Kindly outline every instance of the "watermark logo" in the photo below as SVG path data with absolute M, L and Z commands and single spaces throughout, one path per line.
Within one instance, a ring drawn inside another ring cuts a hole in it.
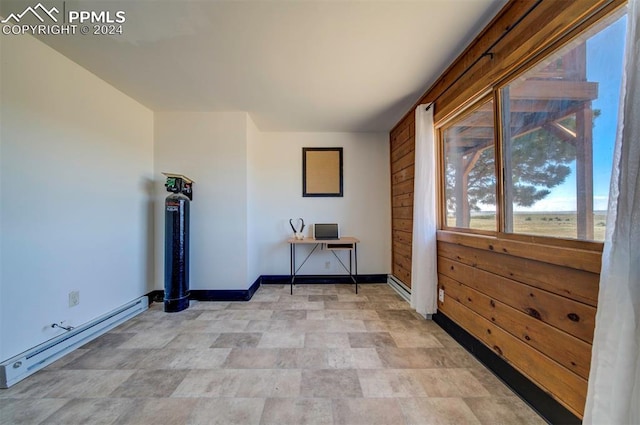
M 122 10 L 67 10 L 65 1 L 57 1 L 55 6 L 47 7 L 41 1 L 34 6 L 29 6 L 20 11 L 15 11 L 0 21 L 2 25 L 1 31 L 3 35 L 20 35 L 24 34 L 37 35 L 123 35 L 123 25 L 126 21 L 126 12 Z
M 19 23 L 24 16 L 30 14 L 36 17 L 40 22 L 44 23 L 45 21 L 41 14 L 45 14 L 54 22 L 59 22 L 54 14 L 59 14 L 59 10 L 55 7 L 48 9 L 39 2 L 35 7 L 28 6 L 22 13 L 12 13 L 5 19 L 0 22 L 0 23 L 4 24 L 9 23 L 12 19 L 15 23 Z

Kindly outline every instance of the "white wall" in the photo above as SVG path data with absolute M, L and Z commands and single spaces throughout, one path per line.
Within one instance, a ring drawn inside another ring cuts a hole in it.
M 195 180 L 193 201 L 191 205 L 190 264 L 190 289 L 246 289 L 261 275 L 280 275 L 289 273 L 289 250 L 285 241 L 290 235 L 289 218 L 303 217 L 308 224 L 316 222 L 339 222 L 344 235 L 355 235 L 363 241 L 359 246 L 359 272 L 365 274 L 388 274 L 391 262 L 389 156 L 388 134 L 381 133 L 261 133 L 248 114 L 243 112 L 171 112 L 155 113 L 155 168 L 157 197 L 156 216 L 156 287 L 162 290 L 164 283 L 164 192 L 162 171 L 184 174 Z M 336 146 L 344 148 L 344 198 L 302 198 L 302 149 L 306 147 Z M 338 263 L 328 252 L 313 256 L 300 273 L 307 274 L 328 274 L 341 273 Z M 325 261 L 331 261 L 330 269 L 325 268 Z M 343 252 L 344 262 L 349 261 Z
M 164 180 L 161 172 L 172 172 L 186 175 L 195 181 L 190 212 L 190 289 L 247 289 L 250 278 L 247 274 L 247 114 L 243 112 L 156 112 L 155 117 L 155 174 L 157 193 L 156 220 L 156 287 L 161 290 L 164 286 L 164 199 L 167 194 L 163 188 Z
M 260 160 L 256 155 L 259 151 L 259 145 L 261 142 L 261 134 L 251 117 L 248 114 L 247 125 L 247 242 L 247 267 L 249 282 L 250 284 L 261 275 L 259 257 L 260 259 L 260 253 L 257 248 L 258 244 L 255 243 L 258 235 L 258 224 L 261 222 L 259 218 L 261 214 L 260 208 L 257 202 L 260 188 L 259 181 L 260 176 L 259 167 Z
M 3 188 L 2 179 L 2 153 L 3 149 L 2 147 L 3 131 L 1 101 L 0 103 L 0 309 L 3 305 L 3 289 L 2 291 L 3 283 L 3 274 L 2 272 L 3 262 L 2 250 L 3 220 L 2 216 L 3 212 L 3 205 L 2 186 Z M 3 99 L 2 68 L 2 60 L 3 44 L 2 39 L 5 37 L 0 37 L 0 99 Z M 4 338 L 2 337 L 3 323 L 4 321 L 2 313 L 0 311 L 0 359 L 4 359 L 3 355 L 4 349 Z
M 359 248 L 359 273 L 384 274 L 390 272 L 390 204 L 388 134 L 300 133 L 261 133 L 246 112 L 152 112 L 32 37 L 2 37 L 0 61 L 0 361 L 17 354 L 62 332 L 49 326 L 62 321 L 73 326 L 83 324 L 147 292 L 164 287 L 164 171 L 183 173 L 195 180 L 191 219 L 191 289 L 246 289 L 260 275 L 289 273 L 289 254 L 284 240 L 291 234 L 287 219 L 301 217 L 310 225 L 315 222 L 339 222 L 344 235 L 355 235 L 363 241 Z M 302 148 L 307 147 L 335 146 L 344 148 L 344 198 L 302 198 L 301 193 Z M 307 264 L 302 274 L 340 273 L 336 260 L 323 252 Z M 80 291 L 80 306 L 68 307 L 68 293 L 74 290 Z M 326 260 L 331 261 L 331 269 L 324 269 Z
M 251 216 L 252 239 L 249 248 L 255 250 L 256 268 L 262 275 L 281 275 L 289 273 L 289 256 L 288 245 L 284 242 L 292 233 L 288 222 L 289 218 L 303 217 L 309 232 L 312 223 L 338 222 L 343 236 L 357 236 L 361 241 L 358 250 L 358 272 L 362 274 L 388 274 L 391 267 L 389 146 L 387 133 L 290 133 L 266 132 L 260 134 L 260 141 L 249 144 L 249 155 L 252 172 L 250 187 L 252 212 Z M 330 198 L 302 198 L 302 147 L 344 147 L 344 197 Z M 299 273 L 304 274 L 333 274 L 343 272 L 337 262 L 328 251 L 313 256 Z M 305 247 L 300 247 L 298 259 L 302 260 L 301 253 Z M 325 261 L 331 261 L 330 268 L 325 268 Z
M 149 224 L 149 206 L 153 165 L 153 116 L 152 112 L 37 40 L 28 36 L 3 36 L 1 62 L 1 131 L 1 242 L 0 321 L 1 359 L 7 359 L 62 332 L 49 326 L 61 320 L 76 327 L 150 291 L 153 237 Z M 68 292 L 80 290 L 80 305 L 68 307 Z

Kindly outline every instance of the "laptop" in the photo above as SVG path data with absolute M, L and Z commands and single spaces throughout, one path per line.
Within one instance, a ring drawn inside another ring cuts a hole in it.
M 339 239 L 339 229 L 337 223 L 321 223 L 317 224 L 314 224 L 314 238 L 317 240 L 335 240 Z

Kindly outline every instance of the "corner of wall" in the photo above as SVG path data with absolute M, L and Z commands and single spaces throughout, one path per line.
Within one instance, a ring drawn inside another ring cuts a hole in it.
M 2 170 L 5 168 L 2 164 L 3 160 L 2 151 L 3 129 L 2 116 L 2 99 L 4 99 L 3 95 L 2 95 L 4 83 L 2 69 L 3 68 L 0 64 L 0 235 L 4 234 L 2 230 L 3 226 L 3 197 Z M 0 311 L 4 310 L 3 303 L 3 272 L 4 268 L 3 263 L 2 247 L 4 243 L 4 239 L 0 237 Z M 3 322 L 2 315 L 0 315 L 0 335 L 4 335 L 3 326 Z M 2 338 L 0 338 L 0 358 L 4 351 Z M 0 52 L 2 52 L 2 41 L 3 37 L 0 37 Z
M 246 136 L 247 152 L 247 235 L 246 243 L 247 245 L 247 272 L 248 284 L 251 284 L 260 275 L 259 268 L 259 248 L 256 242 L 256 217 L 258 209 L 256 205 L 256 193 L 257 189 L 256 184 L 257 179 L 256 148 L 260 141 L 260 131 L 249 113 L 247 113 L 247 132 Z
M 152 140 L 151 155 L 152 164 L 151 169 L 152 174 L 150 179 L 148 208 L 149 226 L 149 231 L 148 242 L 150 247 L 149 254 L 150 258 L 147 263 L 147 291 L 150 292 L 157 289 L 156 283 L 160 277 L 158 274 L 156 262 L 157 262 L 156 248 L 158 241 L 156 226 L 156 203 L 158 202 L 157 189 L 155 182 L 155 177 L 160 172 L 156 168 L 156 128 L 157 112 L 152 110 L 151 131 Z
M 155 271 L 156 285 L 160 286 L 163 273 L 163 244 L 164 234 L 163 189 L 160 172 L 166 171 L 184 174 L 194 179 L 194 194 L 191 209 L 191 228 L 190 289 L 195 290 L 227 290 L 246 289 L 251 278 L 247 276 L 247 171 L 247 155 L 248 113 L 240 111 L 205 112 L 164 111 L 156 113 L 154 123 L 154 164 L 156 209 L 156 258 Z M 176 145 L 181 149 L 177 153 Z
M 255 275 L 274 275 L 289 274 L 290 266 L 286 238 L 290 235 L 289 218 L 303 217 L 308 230 L 314 222 L 338 222 L 345 236 L 355 236 L 363 241 L 359 248 L 358 271 L 364 274 L 386 274 L 390 272 L 391 250 L 390 234 L 385 230 L 390 228 L 389 153 L 387 133 L 275 132 L 261 132 L 258 141 L 250 145 L 249 154 L 252 177 L 249 182 L 252 212 L 249 219 L 252 232 L 251 248 L 255 250 Z M 312 198 L 302 196 L 302 147 L 332 147 L 344 147 L 344 197 Z M 302 270 L 303 274 L 336 274 L 342 271 L 338 262 L 332 258 L 324 258 L 325 253 L 311 257 Z

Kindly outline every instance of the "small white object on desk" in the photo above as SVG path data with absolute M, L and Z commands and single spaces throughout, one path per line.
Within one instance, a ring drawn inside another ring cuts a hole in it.
M 294 239 L 299 240 L 303 240 L 305 236 L 304 235 L 303 230 L 304 232 L 305 224 L 303 218 L 299 218 L 294 226 L 293 219 L 289 219 L 289 223 L 293 231 Z

